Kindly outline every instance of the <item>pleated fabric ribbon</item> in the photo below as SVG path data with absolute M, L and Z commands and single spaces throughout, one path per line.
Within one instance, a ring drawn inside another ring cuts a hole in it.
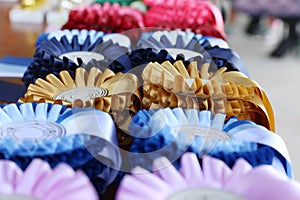
M 93 51 L 93 49 L 103 41 L 102 37 L 97 37 L 96 41 L 90 42 L 92 41 L 89 34 L 86 34 L 86 38 L 82 43 L 82 36 L 80 36 L 76 34 L 77 35 L 74 35 L 70 41 L 69 37 L 71 36 L 65 35 L 58 39 L 55 37 L 50 38 L 52 39 L 44 39 L 37 47 L 34 54 L 37 55 L 42 52 L 45 51 L 52 55 L 59 57 L 68 52 L 79 51 Z
M 88 107 L 93 108 L 107 112 L 112 115 L 116 124 L 119 129 L 126 131 L 128 130 L 128 125 L 132 114 L 136 113 L 141 107 L 141 96 L 138 87 L 139 85 L 137 77 L 133 74 L 129 73 L 121 74 L 123 73 L 115 73 L 108 69 L 101 71 L 98 69 L 93 67 L 88 72 L 83 68 L 77 68 L 75 74 L 75 78 L 73 79 L 68 71 L 61 71 L 58 77 L 52 74 L 47 75 L 46 79 L 38 79 L 34 84 L 30 84 L 23 98 L 18 99 L 21 102 L 42 102 L 57 103 L 65 105 L 69 107 Z
M 275 155 L 278 159 L 273 161 L 273 166 L 279 170 L 283 165 L 284 171 L 288 176 L 292 178 L 294 177 L 291 159 L 285 142 L 282 137 L 278 134 L 271 131 L 260 125 L 256 124 L 252 121 L 246 120 L 240 120 L 235 117 L 231 117 L 224 125 L 223 130 L 234 137 L 235 140 L 252 142 L 260 143 L 259 144 L 271 147 L 274 150 L 276 150 Z
M 102 38 L 104 42 L 105 42 L 111 39 L 113 43 L 117 43 L 121 46 L 124 46 L 130 48 L 131 44 L 130 43 L 129 38 L 126 38 L 125 35 L 121 35 L 116 33 L 105 33 L 101 31 L 83 29 L 79 30 L 78 29 L 74 29 L 68 30 L 69 29 L 66 29 L 62 30 L 58 30 L 49 32 L 41 33 L 38 37 L 36 41 L 36 46 L 39 46 L 41 42 L 45 39 L 49 40 L 53 38 L 56 38 L 59 42 L 63 36 L 66 36 L 70 44 L 71 43 L 72 43 L 73 38 L 78 35 L 78 41 L 80 45 L 84 44 L 87 37 L 89 36 L 90 38 L 90 43 L 92 44 L 96 42 L 99 38 Z
M 32 161 L 24 171 L 12 161 L 6 160 L 0 160 L 0 181 L 2 186 L 0 189 L 0 199 L 14 199 L 18 200 L 43 199 L 51 200 L 60 199 L 70 200 L 75 199 L 82 199 L 87 198 L 93 200 L 97 200 L 98 198 L 97 192 L 86 175 L 80 170 L 75 171 L 68 165 L 62 162 L 53 169 L 52 170 L 47 162 L 37 158 Z
M 108 68 L 111 70 L 115 73 L 121 72 L 124 73 L 133 73 L 140 79 L 141 79 L 141 75 L 143 70 L 148 63 L 153 62 L 164 63 L 162 62 L 168 61 L 171 63 L 173 63 L 179 60 L 183 62 L 188 65 L 190 63 L 195 60 L 198 62 L 203 63 L 204 61 L 205 60 L 200 57 L 195 58 L 191 58 L 187 61 L 183 56 L 179 55 L 173 56 L 165 50 L 161 50 L 159 51 L 153 48 L 139 48 L 124 54 L 110 63 L 106 64 L 101 61 L 91 62 L 91 65 L 97 68 L 104 70 Z
M 206 40 L 211 47 L 217 46 L 221 48 L 229 48 L 229 47 L 228 43 L 224 40 L 223 39 L 211 36 L 206 36 L 201 34 L 197 34 L 189 30 L 181 31 L 183 30 L 162 30 L 160 31 L 148 32 L 144 32 L 141 36 L 139 41 L 138 41 L 136 46 L 146 48 L 144 47 L 169 48 L 177 48 L 188 49 L 193 50 L 192 46 L 195 46 L 195 44 L 189 44 L 193 38 L 197 43 L 198 43 L 202 45 Z
M 224 31 L 224 24 L 222 15 L 220 11 L 217 6 L 212 3 L 208 1 L 200 1 L 194 0 L 190 1 L 174 0 L 166 3 L 162 3 L 151 5 L 149 9 L 146 12 L 144 18 L 146 27 L 158 27 L 165 28 L 169 30 L 179 29 L 184 30 L 190 30 L 195 33 L 200 34 L 207 36 L 212 36 L 224 39 L 226 39 L 226 35 Z
M 98 39 L 103 37 L 104 35 L 105 34 L 101 31 L 91 30 L 81 29 L 83 30 L 74 29 L 70 30 L 64 29 L 66 30 L 59 30 L 53 31 L 46 33 L 41 33 L 38 37 L 36 41 L 36 46 L 40 46 L 39 45 L 44 39 L 51 40 L 49 39 L 56 38 L 59 42 L 63 36 L 66 36 L 68 40 L 69 43 L 72 43 L 74 36 L 78 36 L 78 41 L 80 45 L 84 44 L 84 43 L 86 39 L 88 35 L 89 36 L 92 44 Z
M 102 32 L 82 30 L 80 31 L 60 31 L 64 33 L 54 33 L 46 39 L 42 40 L 35 50 L 33 62 L 28 67 L 23 76 L 23 80 L 27 86 L 28 85 L 35 82 L 36 78 L 44 78 L 51 73 L 57 76 L 60 71 L 67 70 L 71 75 L 74 78 L 76 68 L 87 65 L 92 60 L 97 60 L 103 63 L 108 63 L 129 51 L 128 46 L 121 46 L 112 38 L 104 42 L 104 37 Z
M 224 161 L 228 166 L 232 167 L 238 158 L 243 158 L 249 162 L 253 167 L 264 164 L 272 165 L 279 171 L 292 177 L 292 170 L 289 155 L 285 144 L 282 139 L 277 135 L 258 125 L 251 121 L 232 119 L 225 124 L 225 114 L 219 113 L 213 117 L 211 111 L 200 111 L 196 109 L 167 108 L 156 110 L 141 110 L 133 117 L 129 127 L 129 134 L 133 137 L 133 141 L 130 147 L 130 152 L 128 161 L 131 167 L 140 166 L 150 170 L 151 162 L 155 159 L 165 155 L 176 167 L 178 159 L 186 152 L 194 152 L 200 157 L 207 154 L 220 159 Z M 245 135 L 240 134 L 238 130 L 244 129 L 248 131 Z M 255 136 L 257 131 L 252 131 L 250 127 L 260 130 L 259 136 Z M 250 139 L 248 134 L 254 135 Z M 269 138 L 264 140 L 261 138 Z
M 79 169 L 85 172 L 99 193 L 103 193 L 107 187 L 115 178 L 121 166 L 121 159 L 118 147 L 116 131 L 114 123 L 111 117 L 106 113 L 92 109 L 71 109 L 61 105 L 54 105 L 46 103 L 21 103 L 17 104 L 2 105 L 0 112 L 1 125 L 0 152 L 0 159 L 11 160 L 15 162 L 24 171 L 31 161 L 37 157 L 49 163 L 52 168 L 63 162 L 68 164 L 75 170 Z
M 138 28 L 143 28 L 144 26 L 143 16 L 140 10 L 125 6 L 121 6 L 118 4 L 111 4 L 107 2 L 102 5 L 98 4 L 94 4 L 92 5 L 74 9 L 70 11 L 68 21 L 63 25 L 61 29 L 83 29 L 103 31 L 105 33 L 116 33 Z
M 142 72 L 142 77 L 144 81 L 143 86 L 143 97 L 142 101 L 143 107 L 147 109 L 152 108 L 180 107 L 185 108 L 193 108 L 203 110 L 210 110 L 214 113 L 226 113 L 227 117 L 237 116 L 241 119 L 248 119 L 264 126 L 272 131 L 275 131 L 274 114 L 271 105 L 263 89 L 257 83 L 240 72 L 232 71 L 226 72 L 226 68 L 221 68 L 215 72 L 209 72 L 209 65 L 205 63 L 198 71 L 197 62 L 192 62 L 186 67 L 182 61 L 176 61 L 173 65 L 169 62 L 165 62 L 161 64 L 157 63 L 149 63 Z
M 52 73 L 57 76 L 59 72 L 65 70 L 70 71 L 71 75 L 75 76 L 74 75 L 74 70 L 79 67 L 84 63 L 81 59 L 78 59 L 76 63 L 66 57 L 61 58 L 57 57 L 54 56 L 46 52 L 42 52 L 41 54 L 35 56 L 35 57 L 32 62 L 27 68 L 21 80 L 25 83 L 26 87 L 30 84 L 35 82 L 38 78 L 45 78 L 47 75 Z
M 229 47 L 228 43 L 222 39 L 210 36 L 205 36 L 188 31 L 172 30 L 174 31 L 164 31 L 146 32 L 142 34 L 137 42 L 137 49 L 142 48 L 153 48 L 158 50 L 165 49 L 174 57 L 179 54 L 183 55 L 185 59 L 200 57 L 208 62 L 209 62 L 211 59 L 216 66 L 216 68 L 227 67 L 227 71 L 239 71 L 243 73 L 248 76 L 250 76 L 245 66 L 239 56 L 233 51 Z M 196 60 L 199 62 L 199 59 Z
M 200 165 L 196 155 L 192 153 L 185 153 L 181 159 L 181 166 L 178 171 L 166 157 L 160 157 L 153 162 L 152 168 L 152 172 L 146 170 L 138 166 L 133 170 L 131 175 L 126 175 L 118 189 L 116 199 L 142 199 L 149 200 L 154 198 L 158 200 L 169 199 L 194 199 L 198 198 L 215 199 L 246 199 L 250 200 L 263 199 L 275 199 L 277 200 L 286 198 L 291 199 L 298 199 L 300 196 L 300 184 L 288 178 L 284 175 L 278 172 L 269 165 L 264 165 L 254 168 L 242 159 L 239 158 L 231 170 L 223 161 L 206 156 L 202 160 L 202 164 Z

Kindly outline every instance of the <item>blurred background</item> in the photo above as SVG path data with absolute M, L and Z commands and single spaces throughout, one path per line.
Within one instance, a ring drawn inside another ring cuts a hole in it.
M 283 137 L 289 150 L 296 179 L 300 181 L 300 147 L 298 143 L 300 140 L 300 105 L 298 104 L 300 100 L 300 94 L 297 93 L 300 82 L 300 44 L 297 31 L 299 28 L 297 23 L 300 18 L 300 0 L 295 0 L 291 1 L 287 0 L 213 0 L 222 10 L 225 17 L 225 25 L 227 36 L 227 40 L 231 48 L 238 53 L 248 70 L 252 79 L 258 82 L 266 92 L 270 100 L 274 110 L 276 123 L 276 132 Z M 45 31 L 47 27 L 45 23 L 26 24 L 20 23 L 10 23 L 9 18 L 9 12 L 17 1 L 0 0 L 0 58 L 9 55 L 15 56 L 30 57 L 33 55 L 35 42 L 39 34 Z M 58 18 L 51 18 L 50 23 L 58 23 L 67 15 L 63 14 Z M 18 80 L 11 79 L 16 83 Z
M 226 30 L 230 47 L 237 52 L 246 66 L 250 74 L 251 78 L 258 82 L 265 90 L 271 102 L 275 114 L 276 126 L 276 133 L 282 136 L 286 143 L 290 154 L 294 170 L 295 178 L 300 181 L 300 147 L 298 143 L 300 140 L 300 107 L 299 103 L 300 97 L 298 86 L 300 85 L 300 46 L 299 35 L 296 30 L 300 28 L 297 24 L 299 18 L 300 12 L 287 12 L 291 9 L 286 10 L 287 14 L 278 12 L 278 17 L 274 14 L 262 11 L 250 5 L 255 3 L 255 1 L 235 0 L 246 4 L 240 5 L 240 9 L 233 10 L 232 1 L 227 0 L 224 5 L 227 15 L 226 24 Z M 267 5 L 278 4 L 274 11 L 275 12 L 278 6 L 284 9 L 280 0 L 274 1 L 262 0 L 261 5 L 264 1 Z M 300 1 L 294 1 L 294 7 L 300 7 Z M 295 27 L 290 27 L 291 23 L 295 23 Z M 290 1 L 284 1 L 287 5 Z

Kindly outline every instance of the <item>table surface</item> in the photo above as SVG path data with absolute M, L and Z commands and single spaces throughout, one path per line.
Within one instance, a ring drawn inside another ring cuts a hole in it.
M 6 55 L 26 57 L 32 57 L 34 52 L 36 39 L 37 39 L 38 35 L 44 31 L 46 26 L 45 24 L 40 24 L 18 23 L 11 23 L 9 20 L 9 11 L 15 3 L 4 2 L 0 2 L 0 46 L 1 44 L 0 53 L 0 57 L 6 56 Z
M 35 50 L 35 43 L 37 38 L 39 34 L 44 32 L 46 25 L 44 24 L 15 23 L 11 23 L 9 19 L 9 13 L 10 9 L 14 6 L 15 2 L 0 2 L 0 58 L 7 56 L 29 57 L 30 59 L 33 55 Z M 0 80 L 14 83 L 19 84 L 23 84 L 20 78 L 7 78 L 3 77 L 5 78 L 0 78 Z M 0 100 L 0 103 L 7 103 Z

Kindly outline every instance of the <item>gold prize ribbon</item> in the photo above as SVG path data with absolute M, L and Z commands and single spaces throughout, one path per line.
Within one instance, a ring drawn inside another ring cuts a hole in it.
M 138 90 L 138 79 L 134 74 L 128 73 L 118 73 L 116 74 L 112 71 L 108 69 L 102 71 L 97 68 L 92 67 L 88 73 L 85 68 L 76 68 L 75 77 L 73 80 L 68 71 L 61 71 L 58 78 L 53 74 L 48 74 L 45 80 L 40 78 L 36 80 L 35 84 L 30 84 L 23 98 L 19 98 L 19 102 L 42 102 L 57 103 L 65 105 L 69 107 L 88 107 L 98 109 L 109 113 L 113 116 L 118 128 L 127 131 L 129 122 L 131 118 L 131 114 L 135 113 L 141 109 L 141 98 L 140 93 Z
M 223 67 L 214 73 L 208 71 L 209 67 L 208 63 L 203 64 L 199 70 L 196 62 L 191 62 L 186 69 L 182 61 L 176 61 L 173 65 L 168 61 L 161 64 L 156 62 L 148 64 L 142 72 L 142 77 L 144 81 L 143 86 L 143 95 L 142 102 L 143 108 L 149 109 L 153 109 L 171 107 L 171 108 L 178 107 L 189 109 L 211 110 L 213 114 L 220 113 L 226 113 L 227 117 L 237 116 L 240 119 L 246 119 L 251 120 L 267 128 L 272 131 L 275 131 L 275 126 L 273 110 L 267 96 L 261 87 L 254 81 L 250 79 L 241 72 L 226 72 L 226 67 Z

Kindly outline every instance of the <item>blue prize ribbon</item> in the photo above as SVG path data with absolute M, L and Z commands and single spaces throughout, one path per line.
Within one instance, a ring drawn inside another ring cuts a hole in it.
M 249 72 L 248 72 L 246 67 L 239 56 L 236 52 L 230 49 L 216 47 L 212 47 L 212 48 L 206 50 L 211 57 L 217 66 L 224 66 L 228 68 L 230 72 L 231 71 L 239 71 L 246 75 L 246 76 L 250 77 Z
M 74 79 L 75 75 L 75 70 L 83 64 L 83 62 L 81 59 L 77 59 L 78 64 L 77 64 L 71 60 L 66 57 L 61 58 L 48 54 L 50 53 L 44 52 L 40 52 L 35 54 L 35 56 L 32 62 L 27 68 L 22 78 L 22 80 L 25 84 L 27 86 L 32 83 L 33 83 L 39 78 L 45 79 L 45 77 L 49 74 L 53 74 L 57 77 L 61 71 L 67 70 Z
M 268 146 L 274 150 L 277 160 L 281 165 L 276 166 L 280 170 L 283 165 L 284 171 L 289 177 L 293 178 L 293 171 L 291 161 L 287 147 L 282 137 L 276 133 L 270 131 L 264 127 L 247 120 L 239 120 L 234 117 L 228 120 L 224 125 L 224 129 L 237 140 L 247 141 L 251 142 L 255 142 L 262 145 Z
M 115 73 L 121 72 L 123 73 L 130 72 L 136 74 L 139 78 L 142 73 L 142 71 L 147 64 L 151 62 L 157 62 L 161 64 L 162 63 L 166 61 L 168 61 L 173 64 L 174 63 L 179 60 L 183 61 L 186 67 L 187 66 L 193 61 L 197 61 L 198 65 L 200 62 L 200 64 L 205 62 L 206 61 L 201 58 L 197 57 L 192 59 L 186 60 L 183 55 L 178 55 L 174 58 L 165 50 L 161 50 L 159 51 L 153 48 L 139 48 L 141 49 L 136 49 L 124 54 L 116 59 L 112 61 L 107 65 L 108 64 L 103 64 L 103 61 L 93 63 L 93 66 L 95 66 L 98 68 L 103 69 L 103 66 L 106 66 Z
M 100 31 L 92 30 L 87 30 L 83 29 L 83 30 L 74 29 L 72 30 L 62 30 L 51 32 L 48 34 L 47 39 L 49 40 L 54 37 L 58 40 L 59 40 L 64 36 L 66 36 L 70 44 L 72 41 L 74 36 L 78 36 L 78 43 L 82 46 L 85 42 L 88 36 L 89 36 L 90 42 L 91 44 L 95 44 L 98 39 L 103 37 L 104 35 L 104 33 Z
M 231 146 L 223 145 L 225 146 L 219 145 L 220 147 L 224 147 L 224 149 L 220 151 L 209 152 L 208 155 L 219 159 L 224 161 L 229 167 L 233 167 L 237 159 L 242 158 L 246 160 L 251 166 L 255 167 L 261 165 L 272 165 L 273 161 L 275 157 L 275 152 L 272 148 L 268 146 L 264 146 L 258 147 L 255 149 L 246 149 L 249 148 L 249 145 L 258 145 L 255 143 L 247 142 L 243 142 L 244 145 L 240 147 L 241 148 L 237 151 L 227 152 L 229 150 L 225 148 L 227 148 L 231 149 L 233 147 L 238 144 L 231 144 Z
M 75 70 L 79 67 L 94 67 L 95 60 L 100 59 L 98 64 L 100 69 L 104 69 L 117 58 L 129 51 L 128 47 L 122 46 L 115 42 L 117 36 L 110 38 L 106 38 L 109 34 L 105 35 L 101 32 L 93 30 L 80 30 L 82 31 L 74 30 L 64 30 L 62 31 L 50 33 L 39 40 L 40 41 L 37 46 L 34 55 L 34 59 L 25 72 L 22 79 L 27 87 L 30 83 L 34 83 L 37 78 L 41 78 L 44 79 L 49 73 L 58 76 L 59 72 L 66 70 L 70 73 L 71 77 L 75 77 Z M 75 58 L 66 58 L 67 54 L 74 52 L 90 52 L 95 54 L 88 54 L 86 59 L 79 54 L 81 53 L 76 53 L 76 55 L 71 55 Z M 99 54 L 98 58 L 96 54 Z
M 19 103 L 17 104 L 2 104 L 0 110 L 0 127 L 1 131 L 0 140 L 0 159 L 14 160 L 23 170 L 35 158 L 40 158 L 47 161 L 52 168 L 62 162 L 69 164 L 74 169 L 81 169 L 88 175 L 100 194 L 106 191 L 107 186 L 115 179 L 121 166 L 121 157 L 118 148 L 116 136 L 116 130 L 112 119 L 110 115 L 101 111 L 92 109 L 71 109 L 61 105 L 54 105 L 46 103 Z
M 143 33 L 137 43 L 137 48 L 154 48 L 158 50 L 168 48 L 173 48 L 189 50 L 199 53 L 203 55 L 205 60 L 212 60 L 216 67 L 217 68 L 223 67 L 227 67 L 227 71 L 239 71 L 243 73 L 248 76 L 250 76 L 245 66 L 240 58 L 237 53 L 230 49 L 228 44 L 223 40 L 218 38 L 203 36 L 199 34 L 195 34 L 191 32 L 177 31 L 158 31 L 156 32 L 151 32 Z
M 255 123 L 245 120 L 240 120 L 233 118 L 225 122 L 224 114 L 218 114 L 213 117 L 211 111 L 201 111 L 194 109 L 185 109 L 177 108 L 173 109 L 167 108 L 168 109 L 150 110 L 141 110 L 134 116 L 129 126 L 129 132 L 134 139 L 130 148 L 129 161 L 133 168 L 138 165 L 147 168 L 154 159 L 162 156 L 166 156 L 172 161 L 174 161 L 174 166 L 178 165 L 177 159 L 185 152 L 195 152 L 200 158 L 204 155 L 209 155 L 218 158 L 222 160 L 232 167 L 238 158 L 243 158 L 249 162 L 252 166 L 256 166 L 265 164 L 272 165 L 280 171 L 285 173 L 290 176 L 290 166 L 288 160 L 288 156 L 284 153 L 284 150 L 278 151 L 276 144 L 272 144 L 271 140 L 266 142 L 257 140 L 244 139 L 241 132 L 248 127 L 259 127 Z M 211 128 L 212 132 L 208 132 L 206 137 L 198 136 L 196 129 L 205 128 L 204 132 Z M 210 134 L 220 134 L 221 136 L 207 142 L 205 138 L 210 136 Z M 230 138 L 224 142 L 221 134 L 224 134 Z M 189 138 L 194 129 L 196 134 Z M 255 135 L 256 131 L 250 134 Z M 190 127 L 189 132 L 186 128 Z M 175 130 L 179 127 L 178 131 Z
M 100 31 L 92 30 L 88 30 L 84 29 L 80 30 L 77 29 L 69 30 L 66 29 L 64 30 L 53 31 L 48 33 L 43 33 L 39 35 L 36 42 L 36 46 L 39 46 L 42 41 L 45 40 L 51 40 L 52 38 L 56 38 L 56 40 L 60 41 L 62 37 L 66 37 L 67 38 L 69 43 L 72 43 L 73 37 L 76 36 L 78 37 L 78 43 L 82 46 L 85 42 L 88 35 L 90 39 L 90 43 L 93 44 L 100 38 L 104 37 L 104 33 Z

